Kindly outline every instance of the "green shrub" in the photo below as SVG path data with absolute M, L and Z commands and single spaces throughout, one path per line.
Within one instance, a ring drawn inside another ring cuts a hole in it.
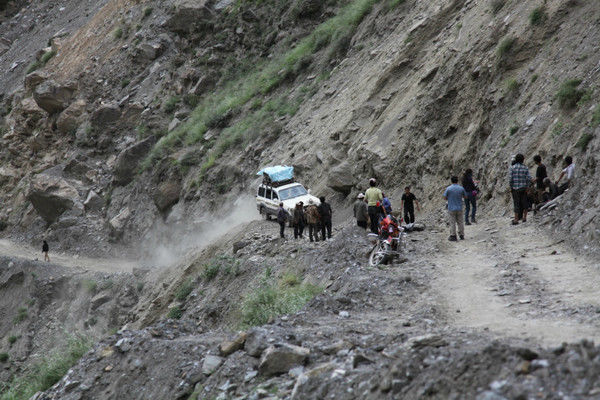
M 529 16 L 529 20 L 531 25 L 539 25 L 543 23 L 547 18 L 546 11 L 545 13 L 545 9 L 543 6 L 539 6 L 532 10 L 532 11 Z
M 153 10 L 153 8 L 151 7 L 146 7 L 143 11 L 143 19 L 147 18 L 148 17 L 152 14 Z
M 111 279 L 107 279 L 103 281 L 100 286 L 100 290 L 107 290 L 112 289 L 114 285 L 114 281 Z
M 8 337 L 8 341 L 10 345 L 13 345 L 19 338 L 19 336 L 13 335 L 12 335 Z
M 498 13 L 504 6 L 506 2 L 506 0 L 492 0 L 491 3 L 491 10 L 494 15 Z
M 170 96 L 166 101 L 163 106 L 163 110 L 168 114 L 169 114 L 173 113 L 176 109 L 180 99 L 178 96 Z
M 41 67 L 41 63 L 37 60 L 36 60 L 29 64 L 29 65 L 27 69 L 26 70 L 26 74 L 33 72 Z
M 387 5 L 386 5 L 389 11 L 390 10 L 399 6 L 400 5 L 405 3 L 407 1 L 405 0 L 388 0 Z
M 173 306 L 169 311 L 167 315 L 168 318 L 175 319 L 181 319 L 181 318 L 183 315 L 183 310 L 178 306 Z
M 98 286 L 96 281 L 95 280 L 87 279 L 83 281 L 83 284 L 87 291 L 92 294 L 95 294 L 97 290 Z
M 577 147 L 582 151 L 586 151 L 589 143 L 593 138 L 593 134 L 588 133 L 584 133 L 580 138 L 576 144 L 576 148 Z
M 510 93 L 514 93 L 518 91 L 520 87 L 520 83 L 514 78 L 510 78 L 505 81 L 505 87 L 506 91 Z
M 555 125 L 552 130 L 552 136 L 555 137 L 560 136 L 563 132 L 564 124 L 560 121 L 558 121 Z
M 8 353 L 4 352 L 0 353 L 0 362 L 4 363 L 8 361 L 10 357 Z
M 187 94 L 183 96 L 183 103 L 191 107 L 195 107 L 199 104 L 200 100 L 200 96 L 193 94 Z
M 115 40 L 121 39 L 123 36 L 123 29 L 122 27 L 118 27 L 113 30 L 112 35 Z
M 516 42 L 516 39 L 512 37 L 508 37 L 508 38 L 503 39 L 499 44 L 497 51 L 498 56 L 502 58 L 507 56 L 513 47 Z
M 91 343 L 87 338 L 79 337 L 73 337 L 68 340 L 66 345 L 55 351 L 26 370 L 22 375 L 15 378 L 4 386 L 4 390 L 0 396 L 0 400 L 23 400 L 28 399 L 38 392 L 44 391 L 48 389 L 61 379 L 65 374 L 91 347 Z
M 186 299 L 193 290 L 194 286 L 192 280 L 187 280 L 189 281 L 184 282 L 177 290 L 175 293 L 175 297 L 177 301 L 182 301 L 186 300 Z
M 513 135 L 518 131 L 519 127 L 515 125 L 513 126 L 511 126 L 509 132 L 511 136 Z
M 56 51 L 52 50 L 45 52 L 40 59 L 42 65 L 46 65 L 49 60 L 53 58 L 56 54 Z
M 534 74 L 531 78 L 531 83 L 532 83 L 536 82 L 539 77 L 539 75 L 538 74 Z
M 27 308 L 23 307 L 20 307 L 17 312 L 17 314 L 13 320 L 14 324 L 17 324 L 23 321 L 28 318 L 28 313 Z
M 320 287 L 309 284 L 296 284 L 292 285 L 282 284 L 270 284 L 265 282 L 262 286 L 247 294 L 243 300 L 241 307 L 241 321 L 243 326 L 248 326 L 263 325 L 273 318 L 286 314 L 297 312 L 309 301 L 323 291 Z
M 596 104 L 594 111 L 592 115 L 591 125 L 592 127 L 596 127 L 600 126 L 600 104 L 598 104 L 597 106 Z
M 126 78 L 121 80 L 121 88 L 125 88 L 126 87 L 130 84 L 131 80 Z
M 570 79 L 563 82 L 560 87 L 556 95 L 560 105 L 564 109 L 571 109 L 575 107 L 584 94 L 584 92 L 577 89 L 583 80 L 580 79 Z

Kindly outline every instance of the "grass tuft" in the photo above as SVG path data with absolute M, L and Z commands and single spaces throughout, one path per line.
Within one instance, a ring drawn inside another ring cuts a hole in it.
M 8 361 L 10 357 L 8 353 L 4 352 L 0 353 L 0 362 L 4 363 Z
M 28 318 L 28 313 L 27 308 L 23 307 L 20 307 L 17 312 L 17 315 L 14 317 L 13 322 L 15 325 L 18 324 Z
M 541 25 L 547 18 L 547 17 L 544 6 L 539 6 L 532 10 L 532 11 L 529 16 L 529 20 L 531 25 Z
M 592 115 L 591 125 L 592 127 L 596 127 L 600 126 L 600 104 L 598 104 L 597 106 L 596 104 L 594 111 Z
M 517 93 L 520 87 L 520 83 L 514 78 L 510 78 L 505 81 L 505 88 L 507 93 Z
M 188 280 L 181 285 L 176 292 L 175 295 L 176 300 L 181 301 L 185 301 L 189 295 L 193 290 L 194 286 L 192 281 Z
M 580 149 L 581 151 L 585 152 L 590 142 L 593 138 L 593 134 L 588 133 L 584 133 L 580 138 L 576 144 L 576 147 Z
M 167 315 L 168 318 L 173 319 L 181 319 L 181 318 L 183 315 L 183 311 L 179 306 L 175 306 L 170 309 L 168 314 Z
M 563 82 L 560 87 L 556 95 L 556 96 L 562 109 L 571 109 L 577 106 L 578 101 L 581 99 L 584 94 L 584 91 L 578 90 L 578 86 L 581 84 L 582 80 L 580 79 L 570 79 Z
M 503 8 L 506 2 L 506 0 L 492 0 L 490 5 L 492 13 L 495 15 Z
M 504 39 L 500 42 L 498 46 L 497 51 L 498 56 L 502 58 L 507 56 L 509 54 L 517 40 L 513 37 L 509 37 Z

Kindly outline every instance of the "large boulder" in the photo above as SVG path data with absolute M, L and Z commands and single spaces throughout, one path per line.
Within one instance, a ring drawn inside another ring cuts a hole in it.
M 78 126 L 82 123 L 85 118 L 86 108 L 86 101 L 82 99 L 79 99 L 68 106 L 59 116 L 56 123 L 58 131 L 65 134 L 68 133 L 75 132 Z
M 167 181 L 159 184 L 155 193 L 153 197 L 154 202 L 159 210 L 159 211 L 163 212 L 165 211 L 174 204 L 178 202 L 181 189 L 181 184 L 176 181 Z
M 207 25 L 212 16 L 212 11 L 210 7 L 212 0 L 176 0 L 173 7 L 173 11 L 167 22 L 167 26 L 171 31 L 185 34 Z
M 118 121 L 121 115 L 121 111 L 117 104 L 102 104 L 94 111 L 91 117 L 91 122 L 94 127 L 104 128 Z
M 113 176 L 114 183 L 118 185 L 125 185 L 132 181 L 136 173 L 140 161 L 149 153 L 156 141 L 155 137 L 151 136 L 126 148 L 120 152 L 115 163 L 115 166 Z
M 8 39 L 4 37 L 0 37 L 0 55 L 1 55 L 8 51 L 12 45 L 12 42 Z
M 122 236 L 132 214 L 129 208 L 125 207 L 114 217 L 109 220 L 109 225 L 111 232 L 111 238 L 116 240 Z
M 262 354 L 259 366 L 259 371 L 260 373 L 268 376 L 286 373 L 294 367 L 302 365 L 306 362 L 310 354 L 310 350 L 302 347 L 284 343 L 269 346 Z
M 327 179 L 327 186 L 338 192 L 348 195 L 358 180 L 352 172 L 352 166 L 346 161 L 331 169 Z
M 32 204 L 37 213 L 48 223 L 54 222 L 66 211 L 77 205 L 80 201 L 79 193 L 75 188 L 62 178 L 41 173 L 33 177 L 30 183 L 27 193 L 27 198 Z
M 86 211 L 91 212 L 100 211 L 104 206 L 104 199 L 93 190 L 90 190 L 86 199 L 83 203 Z
M 33 94 L 35 100 L 39 107 L 51 114 L 58 113 L 67 108 L 72 98 L 75 91 L 73 87 L 66 85 L 61 85 L 52 80 L 46 80 L 35 87 Z
M 40 70 L 36 70 L 26 75 L 24 80 L 24 84 L 25 88 L 29 91 L 33 91 L 38 85 L 45 81 L 49 78 L 48 74 L 45 72 Z

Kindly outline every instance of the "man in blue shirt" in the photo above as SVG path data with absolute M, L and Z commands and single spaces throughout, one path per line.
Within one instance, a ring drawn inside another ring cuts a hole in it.
M 467 194 L 463 187 L 458 184 L 458 177 L 454 175 L 451 179 L 451 185 L 446 188 L 443 196 L 448 201 L 447 208 L 448 206 L 448 211 L 450 227 L 450 235 L 448 240 L 453 241 L 457 241 L 456 230 L 456 226 L 458 223 L 458 231 L 460 239 L 464 241 L 464 231 L 463 208 L 463 199 L 466 198 Z
M 527 214 L 529 206 L 529 202 L 527 198 L 527 189 L 532 179 L 528 169 L 524 164 L 524 158 L 523 154 L 517 154 L 515 157 L 515 162 L 511 167 L 509 173 L 509 183 L 513 199 L 513 202 L 515 217 L 511 224 L 517 225 L 521 219 L 525 223 L 527 219 Z

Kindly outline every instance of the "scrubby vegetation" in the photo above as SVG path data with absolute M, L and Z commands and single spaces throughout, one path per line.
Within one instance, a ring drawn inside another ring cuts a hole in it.
M 7 383 L 0 384 L 0 400 L 26 400 L 39 391 L 45 391 L 61 379 L 64 375 L 91 347 L 91 342 L 87 338 L 81 337 L 73 337 L 68 340 L 66 345 L 48 356 L 42 359 L 27 370 L 20 376 Z
M 547 18 L 546 11 L 545 13 L 545 8 L 542 6 L 538 6 L 530 13 L 529 18 L 531 25 L 539 25 L 543 23 Z
M 507 37 L 500 42 L 497 49 L 497 53 L 500 58 L 506 57 L 512 49 L 516 41 L 516 39 L 512 37 Z
M 282 315 L 297 312 L 309 301 L 323 291 L 320 287 L 306 283 L 301 283 L 301 279 L 298 276 L 288 272 L 284 277 L 277 282 L 272 282 L 266 277 L 265 282 L 258 288 L 247 294 L 242 302 L 241 309 L 241 321 L 243 326 L 248 326 L 261 325 L 266 323 L 272 318 Z
M 592 127 L 596 127 L 600 126 L 600 105 L 596 105 L 594 111 L 592 115 L 591 125 Z
M 576 148 L 577 147 L 582 151 L 586 151 L 589 143 L 593 139 L 593 135 L 589 133 L 584 133 L 580 138 L 576 144 Z
M 28 74 L 36 70 L 45 66 L 49 60 L 53 58 L 56 54 L 55 50 L 51 50 L 46 52 L 41 56 L 39 60 L 36 60 L 29 65 L 26 71 L 27 75 Z
M 191 292 L 193 291 L 194 285 L 192 280 L 187 280 L 179 287 L 175 293 L 175 299 L 179 301 L 185 301 Z
M 183 311 L 179 306 L 175 305 L 177 306 L 173 306 L 169 311 L 167 315 L 168 318 L 175 319 L 179 319 L 181 318 L 183 314 Z
M 14 324 L 17 324 L 23 321 L 28 318 L 28 313 L 27 308 L 23 307 L 21 307 L 17 310 L 17 314 L 13 320 Z
M 491 4 L 491 10 L 494 15 L 498 13 L 504 6 L 506 2 L 506 0 L 492 0 L 490 6 Z
M 207 263 L 203 266 L 203 277 L 208 281 L 213 279 L 221 272 L 227 275 L 239 276 L 240 272 L 240 261 L 234 257 L 226 256 L 227 255 L 222 255 L 213 258 Z
M 584 91 L 579 90 L 578 88 L 582 81 L 581 79 L 570 79 L 563 82 L 560 87 L 556 96 L 562 109 L 571 109 L 575 107 L 584 94 Z

